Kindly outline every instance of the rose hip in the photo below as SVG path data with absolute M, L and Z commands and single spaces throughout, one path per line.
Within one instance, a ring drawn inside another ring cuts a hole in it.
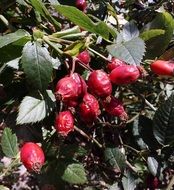
M 84 11 L 85 11 L 85 10 L 87 6 L 86 0 L 76 0 L 76 6 L 79 10 Z
M 90 64 L 88 63 L 92 60 L 91 59 L 89 52 L 86 50 L 82 52 L 76 57 L 80 60 L 78 61 L 80 61 L 85 64 L 88 65 Z
M 112 85 L 108 76 L 104 71 L 100 70 L 96 70 L 92 72 L 89 77 L 88 81 L 87 85 L 88 84 L 89 89 L 91 92 L 92 93 L 100 97 L 106 97 L 110 95 L 112 91 Z
M 150 66 L 150 67 L 153 72 L 154 73 L 158 75 L 167 76 L 174 76 L 174 63 L 172 63 L 169 61 L 159 60 L 157 60 L 153 62 Z
M 106 113 L 107 111 L 110 115 L 118 117 L 122 120 L 124 121 L 128 119 L 128 116 L 124 109 L 122 101 L 112 96 L 111 95 L 110 100 L 107 99 L 103 101 L 102 102 L 104 109 L 105 107 Z
M 114 69 L 120 66 L 125 65 L 126 65 L 126 62 L 125 62 L 121 60 L 116 58 L 112 58 L 111 62 L 108 63 L 107 67 L 110 72 Z
M 55 127 L 58 133 L 62 135 L 63 136 L 67 136 L 70 132 L 74 130 L 74 118 L 71 112 L 69 111 L 62 111 L 64 112 L 60 112 L 56 117 L 55 122 Z
M 20 155 L 21 161 L 24 165 L 29 171 L 33 171 L 37 173 L 39 173 L 45 161 L 45 158 L 44 153 L 40 146 L 35 143 L 30 142 L 26 142 L 28 143 L 25 143 L 22 147 L 20 151 Z
M 84 122 L 88 124 L 92 124 L 100 113 L 99 104 L 96 98 L 92 95 L 88 93 L 87 92 L 83 98 L 83 102 L 79 105 L 79 113 L 81 117 L 81 118 Z
M 140 71 L 139 70 L 136 66 L 132 65 L 122 65 L 118 67 L 113 70 L 112 71 L 110 74 L 110 78 L 111 82 L 117 85 L 131 84 L 132 83 L 136 82 L 137 80 L 141 75 Z

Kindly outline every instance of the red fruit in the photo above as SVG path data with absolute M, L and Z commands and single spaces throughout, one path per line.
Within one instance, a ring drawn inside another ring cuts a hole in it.
M 107 99 L 102 102 L 103 104 L 104 109 L 105 107 L 106 113 L 107 111 L 110 115 L 119 117 L 120 119 L 124 121 L 128 119 L 127 113 L 126 113 L 124 109 L 123 104 L 120 100 L 112 96 L 109 98 L 111 98 L 108 102 L 108 99 Z
M 77 99 L 78 94 L 78 90 L 79 90 L 78 86 L 75 80 L 71 77 L 65 77 L 61 79 L 60 79 L 57 84 L 56 86 L 56 90 L 55 94 L 57 99 L 60 100 L 60 99 L 64 102 L 73 101 L 71 100 Z
M 79 10 L 84 11 L 85 11 L 85 10 L 87 6 L 86 0 L 76 0 L 76 6 Z
M 44 153 L 40 146 L 37 145 L 37 144 L 30 142 L 28 142 L 24 144 L 20 151 L 20 155 L 21 161 L 24 165 L 29 171 L 33 171 L 39 173 L 45 161 L 45 158 Z
M 86 49 L 85 51 L 81 52 L 77 57 L 81 62 L 87 65 L 88 65 L 91 60 L 91 58 L 89 53 Z
M 108 63 L 107 67 L 110 72 L 114 69 L 117 68 L 117 67 L 122 65 L 126 65 L 126 62 L 125 62 L 121 60 L 116 58 L 112 58 L 111 62 Z
M 100 70 L 95 70 L 97 71 L 93 71 L 90 75 L 88 81 L 88 85 L 89 89 L 91 92 L 92 93 L 100 97 L 106 97 L 110 95 L 112 91 L 112 85 L 108 76 L 104 71 Z
M 83 97 L 84 95 L 85 93 L 86 95 L 87 90 L 87 86 L 85 81 L 84 80 L 79 74 L 75 73 L 74 72 L 71 76 L 76 83 L 78 88 L 78 97 Z
M 158 60 L 156 61 L 154 61 L 150 66 L 151 70 L 156 74 L 158 75 L 169 76 L 173 76 L 174 74 L 174 64 L 169 62 L 170 61 Z
M 69 111 L 62 111 L 64 112 L 60 112 L 56 117 L 55 123 L 55 127 L 57 131 L 57 132 L 63 136 L 67 136 L 69 132 L 73 131 L 74 129 L 74 119 L 72 113 Z
M 146 182 L 147 187 L 152 190 L 154 190 L 158 188 L 160 182 L 158 178 L 153 176 L 154 175 L 149 174 L 147 177 Z
M 110 79 L 112 83 L 119 85 L 130 84 L 136 81 L 140 76 L 140 72 L 138 68 L 136 66 L 132 65 L 122 65 L 118 67 L 113 70 L 112 71 L 110 74 Z
M 79 106 L 79 113 L 81 117 L 81 118 L 84 122 L 88 124 L 92 124 L 100 113 L 99 104 L 96 98 L 92 95 L 88 93 L 83 97 L 83 101 Z

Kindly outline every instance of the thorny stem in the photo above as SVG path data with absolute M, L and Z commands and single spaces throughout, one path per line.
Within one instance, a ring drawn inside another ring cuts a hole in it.
M 105 60 L 105 61 L 109 61 L 109 59 L 104 56 L 93 49 L 89 47 L 88 46 L 88 50 L 99 56 Z
M 77 58 L 74 58 L 75 61 L 79 61 L 78 62 L 83 68 L 87 69 L 92 72 L 93 70 L 93 69 L 81 61 Z
M 173 176 L 166 189 L 167 190 L 172 190 L 172 188 L 174 184 L 174 176 Z
M 85 132 L 78 128 L 79 127 L 74 126 L 74 129 L 78 132 L 83 136 L 89 140 L 90 140 L 94 141 L 99 148 L 103 148 L 103 147 L 95 138 L 88 136 Z

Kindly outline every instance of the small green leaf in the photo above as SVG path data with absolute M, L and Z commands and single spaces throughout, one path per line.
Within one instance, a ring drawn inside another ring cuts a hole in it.
M 8 45 L 9 44 L 10 44 L 19 40 L 23 38 L 30 40 L 31 39 L 30 35 L 27 31 L 20 29 L 16 31 L 17 32 L 12 33 L 2 36 L 0 36 L 0 48 L 1 48 Z
M 23 68 L 27 78 L 27 82 L 36 90 L 45 91 L 48 86 L 49 81 L 50 83 L 53 68 L 52 64 L 52 60 L 50 55 L 47 49 L 43 47 L 38 43 L 37 42 L 35 43 L 28 42 L 24 47 L 21 61 L 22 65 L 22 69 Z
M 129 41 L 124 42 L 117 44 L 115 44 L 107 46 L 107 49 L 109 53 L 113 56 L 122 60 L 132 65 L 140 65 L 140 63 L 142 59 L 145 52 L 145 45 L 143 40 L 138 37 L 136 37 Z
M 84 167 L 80 164 L 72 164 L 68 165 L 64 172 L 63 176 L 62 174 L 62 179 L 67 182 L 73 184 L 83 184 L 87 182 L 86 174 L 85 171 Z
M 22 57 L 19 57 L 6 63 L 6 67 L 7 66 L 14 69 L 18 70 L 19 68 L 19 62 L 21 58 Z
M 141 38 L 145 41 L 147 41 L 151 39 L 160 35 L 161 35 L 165 34 L 165 30 L 159 29 L 150 29 L 152 30 L 145 31 L 140 34 L 140 38 Z
M 12 132 L 10 128 L 5 128 L 2 135 L 1 144 L 3 153 L 8 157 L 12 158 L 16 157 L 16 154 L 17 156 L 19 150 L 18 147 L 17 138 L 15 134 L 12 134 Z
M 109 163 L 114 169 L 118 169 L 119 171 L 123 171 L 126 165 L 125 162 L 126 162 L 125 157 L 126 156 L 122 153 L 121 152 L 118 148 L 106 148 L 104 152 L 106 162 L 110 162 Z
M 2 185 L 0 185 L 0 190 L 11 190 L 9 188 Z
M 101 21 L 97 23 L 95 23 L 86 15 L 81 11 L 76 8 L 71 6 L 58 5 L 54 8 L 60 13 L 66 17 L 71 21 L 82 28 L 88 31 L 99 35 L 103 37 L 104 39 L 109 40 L 109 38 L 110 34 L 114 36 L 116 36 L 115 31 L 110 28 L 105 22 Z
M 131 174 L 129 170 L 124 173 L 124 177 L 122 179 L 123 189 L 126 190 L 135 190 L 137 185 L 136 179 L 132 174 L 132 172 Z
M 153 176 L 156 176 L 158 172 L 159 166 L 159 164 L 157 160 L 153 157 L 148 156 L 150 157 L 147 158 L 147 162 L 149 170 Z
M 54 5 L 59 5 L 60 3 L 56 0 L 47 0 L 49 1 L 51 5 L 56 6 Z
M 170 144 L 174 142 L 174 106 L 174 93 L 172 93 L 172 94 L 159 108 L 156 112 L 153 119 L 153 129 L 154 135 L 157 140 L 160 144 L 165 145 Z

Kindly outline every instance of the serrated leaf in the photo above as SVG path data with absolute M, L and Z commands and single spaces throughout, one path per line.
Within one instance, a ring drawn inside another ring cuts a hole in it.
M 5 128 L 2 135 L 1 144 L 3 153 L 8 157 L 12 158 L 16 157 L 16 154 L 17 156 L 19 150 L 18 147 L 17 139 L 16 135 L 11 132 L 13 131 L 9 128 Z
M 2 185 L 0 185 L 0 190 L 11 190 L 9 188 Z
M 137 183 L 136 182 L 136 178 L 131 174 L 129 170 L 128 171 L 124 173 L 124 177 L 122 179 L 123 189 L 126 190 L 135 190 L 136 188 Z
M 55 98 L 52 92 L 51 91 L 47 91 L 48 95 L 43 97 L 45 99 L 39 99 L 34 97 L 28 96 L 24 97 L 24 98 L 21 103 L 19 107 L 19 111 L 17 119 L 17 124 L 21 124 L 32 123 L 38 122 L 42 120 L 52 112 L 55 106 Z
M 125 162 L 126 162 L 125 157 L 125 155 L 121 153 L 121 151 L 117 148 L 106 148 L 104 152 L 106 162 L 110 162 L 109 163 L 111 166 L 112 167 L 115 169 L 120 170 L 118 171 L 123 171 L 126 165 Z
M 115 183 L 109 187 L 109 190 L 121 190 L 121 189 L 118 184 L 119 183 Z
M 85 170 L 83 166 L 84 165 L 78 164 L 71 164 L 69 165 L 68 165 L 64 172 L 63 176 L 62 174 L 62 179 L 67 182 L 73 184 L 83 184 L 87 182 L 87 180 Z
M 27 78 L 27 82 L 36 90 L 45 91 L 47 87 L 49 82 L 50 82 L 53 68 L 52 64 L 52 60 L 47 49 L 43 47 L 38 43 L 37 42 L 35 43 L 28 42 L 24 47 L 22 55 L 21 64 L 22 62 L 22 68 L 23 68 Z
M 140 34 L 140 38 L 141 38 L 145 41 L 147 41 L 151 39 L 160 35 L 161 35 L 165 34 L 165 30 L 159 29 L 150 29 L 152 30 L 145 31 Z
M 165 33 L 157 36 L 154 38 L 149 39 L 151 40 L 146 41 L 147 52 L 146 53 L 146 59 L 153 59 L 161 55 L 167 47 L 169 44 L 171 40 L 173 35 L 174 25 L 174 20 L 172 16 L 167 12 L 162 12 L 164 13 L 158 13 L 154 20 L 146 26 L 144 31 L 146 31 L 154 29 L 161 29 L 165 31 Z
M 56 0 L 47 0 L 51 3 L 50 4 L 54 6 L 55 5 L 59 5 L 60 3 Z
M 94 23 L 88 16 L 81 11 L 76 8 L 71 6 L 59 5 L 54 7 L 56 8 L 55 9 L 64 16 L 77 25 L 86 30 L 90 32 L 94 33 L 103 37 L 104 39 L 109 40 L 110 33 L 112 36 L 116 36 L 115 31 L 108 26 L 105 22 L 101 21 L 97 22 L 99 23 Z
M 147 158 L 147 162 L 149 170 L 153 176 L 156 176 L 158 172 L 159 166 L 159 164 L 157 160 L 153 157 L 148 156 L 150 157 Z
M 174 142 L 174 106 L 174 93 L 172 93 L 172 94 L 159 108 L 156 112 L 153 119 L 153 130 L 155 137 L 160 144 L 165 145 L 169 144 Z
M 132 22 L 128 22 L 124 25 L 123 29 L 122 34 L 124 40 L 126 41 L 130 41 L 130 40 L 139 36 L 139 31 L 136 25 Z
M 129 41 L 124 42 L 120 44 L 115 44 L 107 46 L 107 49 L 109 53 L 113 56 L 122 60 L 132 65 L 140 65 L 140 63 L 142 59 L 145 52 L 145 45 L 143 40 L 138 37 L 136 37 Z
M 12 33 L 2 36 L 0 36 L 0 48 L 1 48 L 8 45 L 9 44 L 10 44 L 19 40 L 23 38 L 25 38 L 29 40 L 30 40 L 30 34 L 26 31 L 22 29 L 17 30 L 16 32 Z

